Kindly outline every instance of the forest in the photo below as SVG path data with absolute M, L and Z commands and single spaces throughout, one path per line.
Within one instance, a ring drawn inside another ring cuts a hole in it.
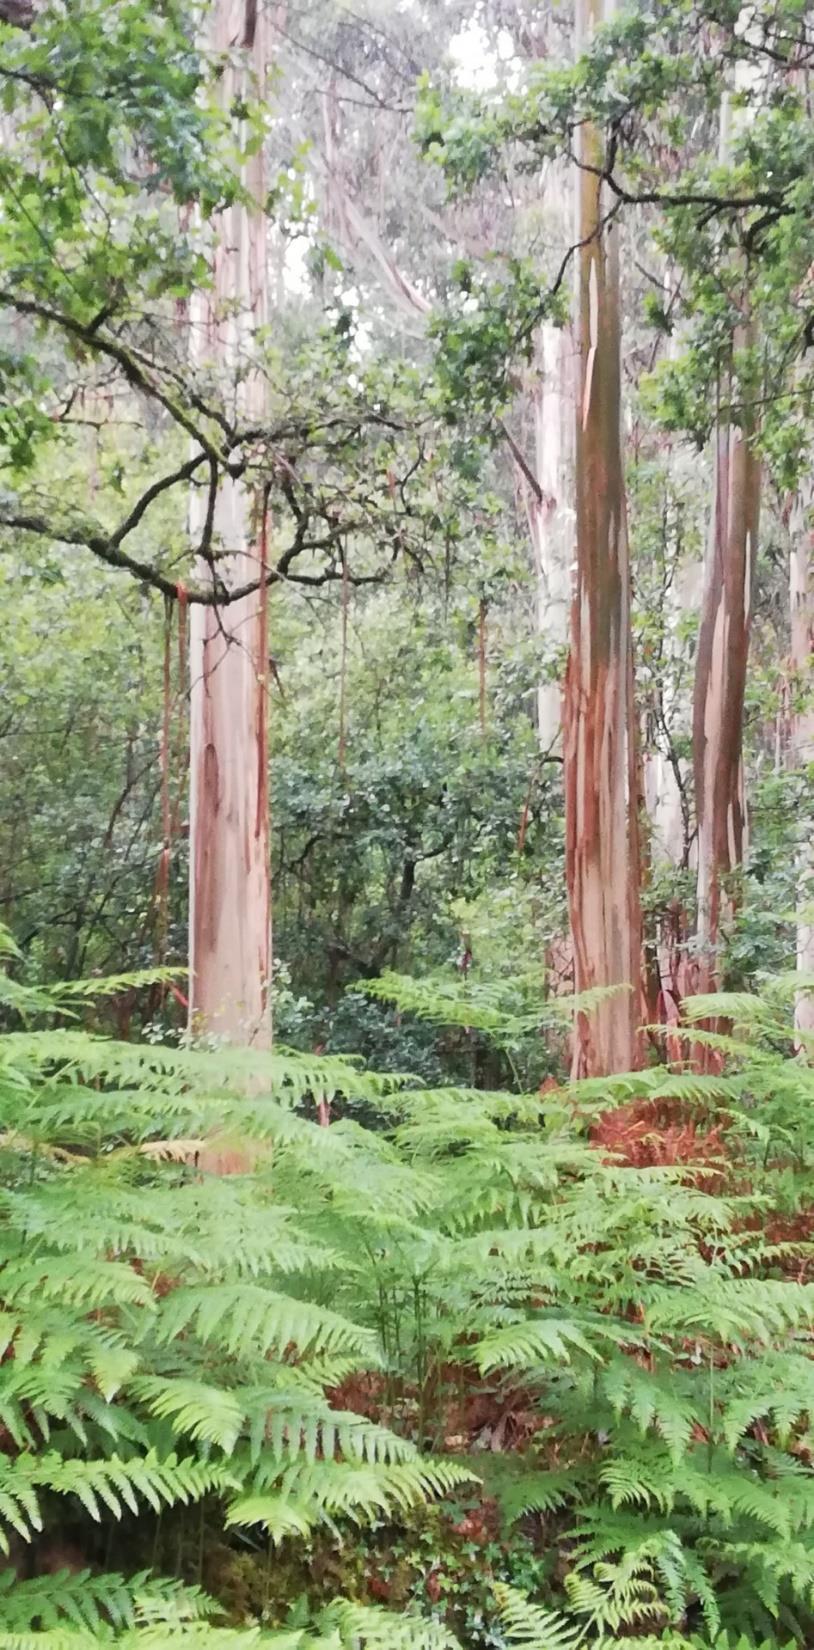
M 804 0 L 0 0 L 0 1176 L 0 1650 L 812 1650 L 814 1609 L 814 5 Z

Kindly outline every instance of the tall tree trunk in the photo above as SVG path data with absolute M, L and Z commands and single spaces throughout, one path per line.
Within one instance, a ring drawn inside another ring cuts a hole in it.
M 192 609 L 190 643 L 191 708 L 190 831 L 190 1025 L 238 1043 L 264 1046 L 270 1039 L 268 1000 L 271 951 L 266 699 L 267 647 L 265 590 L 224 608 L 197 606 Z M 197 294 L 190 310 L 192 359 L 234 385 L 234 411 L 247 421 L 263 416 L 265 379 L 253 364 L 255 332 L 266 320 L 267 295 L 264 167 L 262 149 L 242 163 L 241 180 L 250 199 L 228 207 L 215 224 L 212 290 Z M 218 92 L 225 110 L 263 93 L 268 61 L 268 19 L 256 0 L 213 0 L 208 45 L 224 57 Z M 211 531 L 219 577 L 233 587 L 257 578 L 264 564 L 266 535 L 264 500 L 248 479 L 223 475 L 217 490 Z M 204 530 L 210 503 L 206 487 L 193 489 L 190 507 L 191 529 L 198 543 Z M 198 578 L 211 576 L 209 563 L 201 563 Z
M 790 592 L 792 695 L 790 762 L 794 768 L 803 769 L 814 763 L 814 676 L 811 671 L 814 651 L 814 487 L 809 482 L 798 497 L 791 521 Z M 814 847 L 807 832 L 799 852 L 797 871 L 797 970 L 801 974 L 814 979 Z M 814 1035 L 814 990 L 798 992 L 795 1013 L 795 1023 L 799 1031 Z
M 670 706 L 665 701 L 662 681 L 656 681 L 650 715 L 652 722 L 647 743 L 650 747 L 645 758 L 645 790 L 653 864 L 676 868 L 687 864 L 690 832 L 689 782 L 688 763 L 676 753 L 674 735 L 689 735 L 691 716 L 691 692 Z M 687 648 L 680 631 L 688 613 L 699 612 L 703 582 L 702 558 L 675 562 L 667 571 L 661 595 L 663 638 L 659 663 L 668 684 Z M 697 472 L 696 454 L 689 455 L 685 443 L 669 442 L 665 454 L 666 467 L 676 477 L 672 485 L 692 487 Z M 677 297 L 674 272 L 668 266 L 664 280 L 664 309 L 670 315 Z M 666 344 L 665 358 L 673 363 L 681 356 L 681 330 L 673 326 Z
M 644 791 L 647 820 L 647 856 L 652 874 L 665 882 L 690 866 L 693 847 L 694 825 L 691 806 L 691 760 L 679 753 L 685 744 L 690 748 L 693 694 L 691 668 L 685 684 L 686 643 L 683 629 L 689 614 L 699 615 L 703 588 L 703 556 L 686 557 L 682 533 L 673 549 L 674 561 L 668 562 L 667 522 L 665 518 L 664 575 L 660 598 L 661 639 L 655 669 L 651 674 L 644 766 Z M 693 925 L 685 903 L 676 893 L 650 916 L 650 933 L 646 933 L 648 1021 L 678 1027 L 681 1001 L 688 989 L 688 939 Z M 669 442 L 663 456 L 671 489 L 692 491 L 697 484 L 697 457 L 682 441 Z M 664 279 L 664 309 L 671 316 L 677 299 L 674 273 L 668 266 Z M 675 362 L 681 354 L 681 330 L 673 325 L 666 346 L 666 360 Z
M 550 647 L 564 649 L 568 639 L 571 575 L 574 556 L 574 433 L 573 342 L 570 328 L 557 328 L 547 324 L 541 327 L 539 339 L 539 376 L 534 399 L 535 467 L 536 491 L 526 488 L 528 521 L 535 563 L 537 631 Z M 543 753 L 560 744 L 562 715 L 562 683 L 552 676 L 539 682 L 537 697 L 538 740 Z
M 647 855 L 652 876 L 670 880 L 694 864 L 691 803 L 691 762 L 678 752 L 687 737 L 692 718 L 692 683 L 687 693 L 671 706 L 658 705 L 660 747 L 650 751 L 644 766 L 644 802 L 648 820 Z M 693 916 L 676 892 L 651 916 L 650 931 L 644 938 L 647 957 L 647 1021 L 678 1028 L 682 1000 L 695 986 L 688 955 Z M 675 571 L 662 616 L 666 629 L 664 663 L 665 672 L 674 667 L 679 648 L 685 648 L 684 638 L 674 639 L 681 620 L 688 614 L 700 613 L 703 564 L 694 561 Z M 678 1044 L 670 1046 L 677 1059 L 682 1057 Z
M 533 457 L 530 467 L 514 458 L 519 487 L 523 497 L 533 555 L 537 635 L 548 651 L 547 672 L 539 681 L 537 696 L 537 725 L 539 748 L 543 754 L 562 747 L 562 679 L 552 668 L 554 654 L 564 655 L 568 640 L 575 533 L 574 482 L 574 343 L 572 327 L 542 322 L 537 334 L 531 396 L 533 423 Z M 565 159 L 550 160 L 543 179 L 542 200 L 548 255 L 556 266 L 570 245 L 574 213 L 570 169 Z M 544 22 L 541 17 L 538 44 L 538 60 L 555 63 L 561 50 L 554 12 L 550 8 Z
M 720 979 L 719 956 L 722 937 L 734 917 L 736 900 L 731 878 L 742 866 L 746 842 L 746 811 L 742 746 L 744 703 L 760 505 L 760 461 L 753 448 L 754 422 L 751 409 L 743 407 L 736 424 L 727 405 L 715 432 L 713 513 L 708 541 L 694 688 L 693 725 L 693 757 L 697 828 L 697 981 L 699 991 L 714 990 Z M 733 353 L 754 346 L 754 333 L 747 312 L 748 296 L 744 279 L 744 322 L 732 340 Z M 721 153 L 724 160 L 730 155 L 731 111 L 728 96 L 724 99 L 721 121 Z M 734 390 L 731 369 L 722 372 L 719 393 L 727 404 Z
M 742 866 L 746 840 L 746 814 L 742 742 L 744 702 L 760 499 L 760 464 L 750 445 L 747 431 L 725 422 L 716 431 L 714 502 L 705 573 L 705 585 L 696 664 L 693 723 L 693 747 L 697 826 L 697 927 L 698 989 L 713 990 L 719 978 L 719 952 L 722 935 L 733 919 L 736 901 L 729 878 Z
M 577 284 L 578 401 L 576 427 L 576 581 L 571 618 L 571 648 L 566 681 L 564 731 L 567 881 L 577 993 L 608 987 L 617 988 L 575 1017 L 573 1074 L 605 1074 L 633 1068 L 637 1063 L 641 992 L 640 847 L 638 813 L 638 769 L 630 617 L 630 577 L 620 423 L 620 333 L 617 225 L 602 225 L 607 200 L 599 175 L 603 150 L 598 132 L 586 124 L 580 130 L 578 159 L 588 168 L 577 173 L 577 239 L 580 244 Z M 615 0 L 576 0 L 578 43 L 615 12 Z

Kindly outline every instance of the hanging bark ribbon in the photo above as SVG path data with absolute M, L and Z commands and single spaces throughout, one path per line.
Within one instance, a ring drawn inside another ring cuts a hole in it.
M 267 572 L 268 566 L 268 504 L 270 487 L 265 485 L 262 496 L 259 535 L 260 582 L 258 592 L 259 609 L 258 672 L 259 692 L 257 706 L 256 744 L 258 769 L 256 795 L 255 837 L 259 837 L 267 822 L 265 818 L 268 808 L 265 778 L 268 762 L 268 679 L 269 675 L 268 598 Z
M 182 805 L 186 794 L 189 763 L 189 742 L 187 722 L 184 710 L 188 697 L 187 631 L 188 613 L 188 600 L 186 586 L 179 580 L 176 587 L 178 624 L 178 669 L 176 695 L 178 756 L 176 766 L 178 781 L 171 818 L 170 847 L 179 833 L 181 824 L 180 817 Z
M 155 952 L 157 965 L 162 966 L 165 960 L 168 923 L 168 898 L 172 824 L 170 788 L 171 692 L 171 660 L 172 606 L 170 598 L 165 596 L 162 683 L 162 718 L 159 757 L 162 845 L 156 875 L 154 897 L 155 923 Z
M 528 789 L 525 796 L 521 812 L 517 841 L 517 853 L 522 856 L 524 851 L 530 814 L 533 787 L 537 776 L 536 768 L 530 778 Z
M 259 610 L 257 675 L 258 683 L 256 743 L 257 763 L 255 824 L 255 841 L 264 840 L 269 858 L 271 841 L 270 802 L 268 779 L 268 724 L 270 659 L 268 625 L 268 527 L 270 483 L 266 483 L 262 491 L 259 534 L 260 583 L 258 593 Z M 270 866 L 265 888 L 266 897 L 267 964 L 265 969 L 264 994 L 266 1018 L 269 1023 L 269 1047 L 272 1036 L 271 1018 L 268 1012 L 273 964 L 273 923 Z
M 347 549 L 345 545 L 342 554 L 342 588 L 340 678 L 338 763 L 340 771 L 344 774 L 346 762 L 347 726 L 347 651 L 348 629 L 349 587 L 349 567 Z
M 155 958 L 157 966 L 163 966 L 166 960 L 169 923 L 169 891 L 173 845 L 180 829 L 180 815 L 188 767 L 188 742 L 183 708 L 187 685 L 187 595 L 185 586 L 179 581 L 176 588 L 178 620 L 177 647 L 177 680 L 173 692 L 172 671 L 172 635 L 173 627 L 172 598 L 165 596 L 164 635 L 162 677 L 162 720 L 159 758 L 162 843 L 154 889 Z M 153 1003 L 152 1011 L 166 999 L 166 986 L 160 986 L 157 1003 Z M 170 986 L 171 994 L 185 1007 L 186 999 L 176 987 Z M 173 740 L 173 711 L 177 711 L 177 741 Z M 173 772 L 178 774 L 178 782 L 173 796 Z
M 487 603 L 485 597 L 482 597 L 479 604 L 478 617 L 478 640 L 477 645 L 479 685 L 479 722 L 481 735 L 485 737 L 486 731 L 486 710 L 487 706 L 486 683 L 486 664 L 487 642 L 486 636 L 487 614 Z

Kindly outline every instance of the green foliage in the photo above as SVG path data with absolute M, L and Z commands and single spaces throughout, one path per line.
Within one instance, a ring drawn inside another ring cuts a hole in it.
M 574 1551 L 563 1597 L 552 1596 L 568 1622 L 506 1596 L 507 1624 L 517 1643 L 554 1642 L 557 1634 L 621 1637 L 638 1629 L 679 1634 L 692 1621 L 703 1643 L 760 1642 L 776 1619 L 780 1637 L 807 1631 L 814 1575 L 809 1529 L 814 1510 L 808 1454 L 812 1389 L 806 1338 L 813 1297 L 796 1272 L 808 1250 L 806 1212 L 810 1206 L 809 1077 L 787 1045 L 792 979 L 770 984 L 764 997 L 726 994 L 690 1004 L 693 1019 L 733 1019 L 731 1074 L 708 1081 L 655 1070 L 605 1085 L 582 1084 L 544 1101 L 477 1094 L 397 1095 L 398 1138 L 414 1160 L 443 1170 L 446 1194 L 438 1233 L 413 1248 L 421 1298 L 413 1354 L 426 1368 L 433 1355 L 475 1363 L 482 1375 L 519 1384 L 552 1426 L 525 1449 L 513 1498 L 515 1517 L 536 1506 L 550 1531 Z M 707 1188 L 703 1171 L 617 1167 L 591 1150 L 580 1156 L 570 1105 L 590 1115 L 602 1086 L 606 1103 L 681 1095 L 697 1111 L 727 1118 L 728 1152 Z M 764 1209 L 783 1198 L 802 1235 L 772 1242 L 763 1232 Z M 408 1346 L 409 1290 L 404 1279 L 400 1346 Z M 782 1131 L 791 1110 L 796 1134 L 784 1149 Z M 401 1269 L 391 1262 L 391 1298 L 407 1256 L 402 1249 Z M 500 1497 L 511 1506 L 511 1472 Z M 466 1340 L 456 1344 L 455 1328 L 466 1323 Z
M 446 1072 L 467 1073 L 470 1052 L 410 1020 L 396 1027 L 393 1016 L 341 988 L 392 971 L 435 974 L 460 959 L 470 942 L 473 981 L 516 970 L 517 946 L 539 944 L 559 919 L 563 891 L 541 869 L 553 866 L 560 846 L 558 769 L 540 762 L 527 705 L 535 664 L 528 645 L 505 636 L 503 611 L 488 623 L 487 729 L 480 729 L 476 645 L 477 604 L 463 594 L 448 597 L 406 580 L 387 592 L 368 595 L 355 608 L 343 662 L 339 604 L 331 604 L 320 626 L 281 616 L 276 642 L 281 686 L 272 717 L 272 794 L 275 942 L 291 983 L 277 1010 L 282 1036 L 306 1048 L 318 1045 L 361 1052 L 375 1069 L 410 1070 L 434 1085 Z M 515 559 L 487 518 L 477 549 L 481 573 L 486 558 L 493 588 L 504 590 L 515 576 Z M 338 686 L 345 666 L 345 761 L 339 762 Z M 528 809 L 524 853 L 516 851 L 523 807 Z
M 371 1104 L 383 1086 L 345 1061 L 281 1055 L 269 1060 L 193 1050 L 168 1051 L 95 1040 L 79 1030 L 7 1033 L 0 1054 L 0 1247 L 2 1251 L 0 1541 L 6 1555 L 75 1519 L 104 1522 L 218 1498 L 226 1527 L 262 1526 L 274 1540 L 338 1517 L 363 1521 L 448 1492 L 471 1475 L 463 1465 L 418 1457 L 414 1442 L 331 1403 L 326 1392 L 356 1368 L 375 1369 L 382 1359 L 374 1328 L 326 1306 L 323 1297 L 353 1265 L 329 1235 L 344 1237 L 343 1188 L 382 1176 L 380 1218 L 387 1224 L 395 1207 L 413 1212 L 427 1196 L 423 1181 L 376 1139 L 340 1125 L 329 1142 L 293 1108 L 306 1089 L 344 1093 Z M 197 1643 L 200 1598 L 146 1577 L 38 1578 L 15 1586 L 11 1570 L 2 1579 L 9 1633 L 35 1627 L 34 1642 L 47 1646 L 63 1626 L 97 1644 L 113 1629 L 186 1619 Z M 252 1140 L 243 1175 L 223 1178 L 195 1168 L 200 1154 L 227 1141 L 239 1123 Z M 324 1626 L 325 1642 L 378 1642 L 375 1612 L 363 1620 L 337 1609 Z M 44 995 L 20 987 L 13 1006 L 41 1013 Z M 288 1195 L 279 1202 L 266 1164 L 269 1153 Z M 84 986 L 48 994 L 53 1004 L 80 1000 Z
M 531 260 L 512 257 L 503 260 L 499 278 L 492 280 L 466 263 L 457 264 L 452 273 L 450 302 L 432 328 L 438 343 L 438 375 L 440 392 L 451 423 L 462 405 L 470 412 L 488 418 L 505 410 L 517 385 L 518 362 L 532 359 L 535 329 L 546 317 L 561 324 L 565 318 L 559 290 L 541 296 L 539 271 Z
M 781 0 L 761 31 L 750 27 L 742 8 L 697 0 L 628 7 L 594 31 L 574 66 L 530 63 L 518 88 L 500 98 L 449 91 L 425 81 L 417 112 L 417 139 L 424 154 L 442 168 L 451 192 L 465 195 L 487 187 L 506 172 L 535 174 L 551 157 L 573 155 L 575 133 L 586 120 L 595 126 L 608 182 L 608 211 L 639 205 L 652 211 L 655 246 L 681 274 L 680 303 L 665 309 L 662 286 L 641 295 L 642 318 L 663 337 L 682 320 L 681 353 L 659 364 L 647 387 L 647 409 L 665 425 L 702 446 L 721 411 L 755 434 L 783 490 L 795 487 L 807 444 L 800 414 L 811 402 L 807 328 L 800 324 L 799 305 L 814 255 L 811 227 L 812 130 L 804 85 L 794 70 L 798 52 L 807 50 L 805 9 L 795 0 Z M 499 282 L 464 263 L 454 270 L 446 310 L 438 323 L 440 379 L 453 409 L 464 419 L 472 405 L 488 420 L 504 409 L 514 364 L 527 358 L 535 325 L 557 311 L 569 255 L 540 280 L 540 260 L 501 256 Z M 726 94 L 744 111 L 724 160 L 719 153 L 719 115 Z M 733 337 L 748 304 L 760 335 L 760 349 L 733 349 Z
M 109 531 L 154 478 L 165 449 L 233 438 L 233 386 L 190 371 L 172 307 L 208 280 L 206 228 L 214 209 L 236 194 L 237 119 L 251 148 L 262 141 L 266 110 L 214 108 L 213 66 L 192 45 L 197 7 L 44 6 L 31 33 L 3 28 L 2 304 L 15 318 L 0 352 L 5 585 L 24 638 L 2 666 L 15 757 L 5 763 L 0 845 L 7 896 L 38 989 L 0 976 L 0 1650 L 660 1646 L 673 1650 L 771 1650 L 814 1634 L 810 1283 L 814 1083 L 792 1047 L 789 1008 L 799 980 L 746 990 L 757 969 L 783 966 L 797 847 L 805 839 L 805 774 L 759 790 L 751 913 L 728 941 L 731 992 L 689 1007 L 697 1041 L 726 1062 L 723 1076 L 661 1068 L 539 1095 L 560 1063 L 565 996 L 542 1002 L 542 969 L 516 976 L 562 928 L 561 796 L 536 752 L 532 688 L 562 662 L 526 643 L 528 570 L 495 452 L 481 438 L 520 390 L 541 319 L 560 320 L 571 276 L 547 225 L 531 216 L 495 253 L 442 266 L 431 382 L 422 343 L 402 362 L 379 298 L 365 314 L 351 262 L 312 240 L 315 289 L 255 339 L 271 402 L 269 430 L 235 459 L 268 474 L 275 558 L 314 533 L 320 558 L 283 586 L 341 574 L 339 546 L 356 576 L 374 583 L 396 555 L 406 564 L 397 591 L 274 621 L 275 926 L 290 973 L 278 975 L 278 1027 L 296 1047 L 271 1057 L 94 1039 L 141 988 L 160 1004 L 167 975 L 124 972 L 153 952 L 159 653 L 141 592 L 130 590 L 126 646 L 110 635 L 108 573 L 87 593 L 87 570 L 50 541 Z M 794 0 L 771 9 L 757 43 L 740 32 L 737 0 L 648 2 L 599 33 L 572 69 L 535 65 L 502 103 L 424 90 L 418 139 L 464 196 L 498 179 L 538 189 L 541 162 L 570 150 L 578 123 L 597 123 L 617 189 L 657 213 L 657 258 L 679 273 L 675 305 L 659 286 L 644 315 L 659 342 L 680 325 L 681 358 L 661 364 L 632 408 L 702 445 L 721 409 L 738 420 L 760 404 L 759 441 L 784 491 L 806 450 L 812 139 L 803 88 L 786 73 L 802 11 Z M 638 685 L 644 688 L 649 747 L 684 764 L 692 615 L 665 619 L 671 581 L 701 545 L 704 505 L 639 433 L 633 489 Z M 153 1534 L 153 1572 L 168 1558 L 158 1532 L 192 1516 L 267 1576 L 248 1610 L 225 1626 L 196 1588 L 149 1573 L 128 1537 Z M 616 1107 L 662 1108 L 716 1132 L 704 1162 L 653 1170 L 601 1153 L 589 1139 L 591 1123 Z M 282 236 L 308 229 L 314 214 L 299 131 L 291 157 L 273 148 L 268 207 Z M 175 577 L 188 546 L 185 475 L 133 542 Z M 739 60 L 766 69 L 730 165 L 715 152 L 721 93 Z M 90 1568 L 77 1575 L 16 1574 L 41 1562 L 50 1536 L 101 1528 Z M 749 735 L 759 749 L 772 713 L 782 633 L 751 673 Z M 111 372 L 128 414 L 96 438 L 73 426 Z M 325 1603 L 320 1542 L 345 1544 L 349 1597 Z M 272 1580 L 293 1550 L 316 1593 L 290 1610 Z M 25 564 L 13 519 L 47 508 L 35 570 Z M 731 357 L 746 284 L 765 343 Z M 649 913 L 686 903 L 687 877 L 657 873 Z M 115 970 L 104 988 L 53 988 L 56 974 Z M 488 609 L 486 707 L 479 706 L 477 614 Z M 175 857 L 175 954 L 183 950 L 183 845 Z M 764 553 L 757 631 L 781 584 Z M 366 76 L 382 84 L 378 24 L 366 30 Z M 429 291 L 438 251 L 407 247 Z M 83 716 L 81 759 L 68 771 L 62 747 Z M 236 1152 L 240 1173 L 212 1174 L 208 1163 Z M 370 1565 L 393 1607 L 373 1610 Z M 363 1050 L 379 1078 L 335 1050 Z
M 708 1646 L 806 1635 L 814 1618 L 814 1491 L 809 1463 L 814 1391 L 807 1338 L 814 1288 L 805 1278 L 814 1158 L 812 1080 L 787 1039 L 795 980 L 776 980 L 759 997 L 733 992 L 690 1004 L 693 1021 L 729 1019 L 730 1071 L 709 1081 L 658 1068 L 605 1084 L 602 1105 L 675 1100 L 725 1127 L 727 1150 L 715 1168 L 636 1168 L 602 1155 L 584 1136 L 599 1099 L 596 1082 L 531 1096 L 456 1089 L 423 1090 L 373 1076 L 337 1057 L 153 1048 L 99 1041 L 74 1028 L 8 1032 L 0 1045 L 2 1304 L 0 1538 L 10 1555 L 66 1525 L 77 1529 L 193 1504 L 217 1507 L 223 1530 L 287 1546 L 319 1532 L 398 1521 L 480 1477 L 507 1521 L 534 1521 L 565 1558 L 564 1573 L 526 1576 L 542 1595 L 526 1604 L 486 1545 L 498 1589 L 492 1615 L 472 1603 L 451 1556 L 435 1604 L 405 1642 L 451 1644 L 449 1616 L 518 1644 L 560 1650 L 641 1632 Z M 20 1641 L 48 1650 L 62 1631 L 102 1644 L 109 1634 L 182 1631 L 192 1645 L 222 1634 L 202 1597 L 144 1575 L 94 1574 L 86 1586 L 40 1575 L 15 1585 L 11 1571 L 2 1582 Z M 290 1629 L 293 1645 L 400 1642 L 378 1612 L 348 1603 Z M 350 1116 L 323 1130 L 302 1111 L 310 1093 L 342 1094 Z M 208 1175 L 200 1162 L 242 1137 L 242 1173 Z M 503 1453 L 501 1432 L 515 1411 L 534 1418 L 522 1447 Z M 481 1393 L 495 1418 L 486 1426 L 468 1421 L 466 1392 Z M 354 1108 L 377 1115 L 373 1130 L 353 1120 Z M 359 1411 L 341 1394 L 368 1394 Z
M 532 1605 L 512 1588 L 501 1586 L 495 1590 L 500 1619 L 506 1630 L 508 1645 L 526 1650 L 575 1650 L 583 1638 L 581 1629 L 568 1624 L 560 1617 Z

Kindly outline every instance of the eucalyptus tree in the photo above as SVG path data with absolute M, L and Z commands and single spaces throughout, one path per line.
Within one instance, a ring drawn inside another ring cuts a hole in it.
M 570 396 L 564 383 L 571 352 L 563 306 L 541 302 L 532 259 L 515 262 L 504 288 L 475 289 L 474 313 L 451 318 L 444 333 L 445 367 L 461 397 L 467 380 L 482 373 L 484 409 L 499 414 L 511 380 L 510 358 L 515 350 L 531 358 L 539 334 L 548 378 L 549 452 L 555 447 L 553 490 L 549 495 L 533 475 L 539 519 L 534 518 L 540 576 L 563 581 L 563 518 L 569 515 L 568 443 L 561 438 L 566 408 L 574 419 L 575 472 L 573 477 L 574 571 L 569 660 L 565 681 L 563 742 L 566 822 L 566 871 L 575 987 L 583 1000 L 575 1025 L 573 1068 L 576 1075 L 632 1069 L 637 1062 L 641 999 L 641 951 L 639 781 L 633 678 L 630 569 L 622 456 L 618 232 L 604 180 L 605 146 L 602 128 L 586 120 L 579 127 L 574 167 L 575 229 L 552 278 L 551 297 L 564 293 L 571 263 L 575 273 L 575 386 Z M 449 172 L 471 183 L 482 169 L 483 152 L 501 138 L 500 117 L 484 115 L 479 154 L 477 137 L 467 144 L 464 122 L 444 124 L 442 110 L 429 106 L 427 141 L 440 152 Z M 586 47 L 607 13 L 601 4 L 576 6 L 577 45 Z M 545 528 L 544 515 L 551 506 L 561 522 L 556 539 Z M 556 192 L 547 204 L 553 220 L 557 211 Z
M 718 553 L 711 558 L 696 670 L 694 746 L 695 798 L 686 793 L 685 843 L 698 836 L 698 932 L 693 949 L 717 958 L 723 912 L 743 866 L 743 732 L 751 595 L 756 554 L 758 475 L 761 461 L 782 489 L 799 473 L 804 424 L 789 412 L 810 402 L 808 295 L 812 257 L 810 160 L 814 135 L 802 89 L 814 52 L 811 8 L 794 0 L 765 9 L 683 0 L 665 7 L 644 2 L 599 25 L 573 70 L 534 67 L 508 98 L 458 101 L 429 96 L 425 104 L 425 140 L 457 182 L 469 187 L 503 171 L 507 154 L 532 171 L 555 156 L 566 155 L 583 175 L 583 188 L 603 188 L 603 243 L 635 212 L 639 260 L 648 258 L 642 220 L 653 235 L 656 269 L 667 260 L 673 272 L 676 300 L 665 307 L 661 293 L 653 292 L 641 319 L 667 335 L 680 323 L 680 348 L 662 362 L 647 393 L 648 415 L 702 450 L 716 428 L 723 431 L 717 493 Z M 480 397 L 491 413 L 502 408 L 515 361 L 529 355 L 534 332 L 544 318 L 561 312 L 568 269 L 542 288 L 527 260 L 513 260 L 499 279 L 470 282 L 443 329 L 443 372 L 462 398 Z M 749 120 L 737 124 L 727 153 L 718 152 L 721 104 L 733 90 L 736 103 L 749 99 Z M 586 156 L 581 148 L 586 127 L 600 134 L 596 153 Z M 565 262 L 587 258 L 578 231 Z M 572 647 L 572 668 L 585 664 L 580 637 Z M 592 295 L 595 316 L 601 288 L 597 278 Z
M 267 328 L 256 304 L 251 326 L 237 324 L 250 240 L 257 283 L 266 238 L 302 214 L 297 171 L 286 134 L 275 151 L 257 81 L 240 60 L 269 22 L 251 6 L 235 12 L 165 1 L 94 0 L 76 10 L 46 0 L 0 18 L 0 61 L 6 138 L 0 160 L 4 207 L 0 230 L 0 307 L 3 313 L 0 530 L 17 555 L 23 541 L 32 570 L 59 555 L 117 570 L 193 619 L 193 848 L 195 1005 L 212 1029 L 255 1037 L 268 978 L 264 797 L 262 609 L 270 592 L 382 581 L 399 556 L 419 565 L 445 511 L 436 484 L 449 450 L 410 361 L 356 349 L 356 319 L 339 293 L 294 298 Z M 209 687 L 222 703 L 216 740 L 205 729 Z M 261 149 L 269 171 L 260 214 L 256 176 Z M 235 829 L 243 856 L 248 831 L 250 875 L 238 870 Z M 223 26 L 213 47 L 203 34 L 208 18 Z M 198 324 L 204 314 L 218 322 L 206 340 Z M 234 977 L 238 949 L 251 977 Z M 248 647 L 242 626 L 248 614 L 253 635 Z
M 576 993 L 603 990 L 596 1007 L 578 1009 L 574 1042 L 573 1075 L 600 1074 L 631 1069 L 638 1063 L 637 1035 L 640 1022 L 641 913 L 636 716 L 633 695 L 630 569 L 621 435 L 620 320 L 618 226 L 605 223 L 609 202 L 603 179 L 605 156 L 601 134 L 592 122 L 580 129 L 577 153 L 577 257 L 576 322 L 579 344 L 576 455 L 576 574 L 565 704 L 566 861 Z M 587 45 L 596 26 L 612 16 L 612 0 L 581 0 L 577 7 L 578 46 Z
M 316 208 L 311 241 L 324 234 L 332 252 L 327 263 L 316 258 L 320 281 L 336 290 L 350 289 L 369 330 L 422 362 L 458 269 L 490 260 L 497 246 L 506 257 L 534 246 L 541 268 L 555 267 L 568 245 L 573 211 L 566 165 L 546 166 L 543 177 L 527 177 L 507 160 L 505 175 L 484 182 L 475 197 L 445 193 L 437 169 L 423 164 L 415 140 L 416 103 L 423 83 L 455 90 L 481 84 L 504 96 L 530 61 L 556 63 L 570 47 L 568 20 L 562 8 L 547 4 L 534 9 L 501 0 L 440 6 L 431 0 L 401 10 L 372 3 L 352 13 L 334 0 L 313 0 L 271 23 L 284 81 L 283 106 L 289 127 L 308 140 L 303 171 Z M 470 466 L 479 461 L 484 483 L 503 497 L 507 539 L 527 531 L 534 582 L 515 606 L 515 623 L 539 634 L 540 682 L 529 693 L 529 712 L 536 716 L 542 758 L 560 747 L 561 680 L 567 637 L 574 534 L 573 481 L 573 344 L 568 327 L 543 322 L 536 334 L 534 360 L 516 379 L 493 453 L 481 448 L 483 425 L 477 414 L 465 421 Z M 494 602 L 485 556 L 480 591 L 482 615 L 491 630 Z
M 814 497 L 811 474 L 806 474 L 798 487 L 791 516 L 789 580 L 792 679 L 789 754 L 791 766 L 809 777 L 814 763 L 814 721 L 812 667 L 814 652 Z M 804 810 L 798 866 L 796 953 L 798 971 L 810 981 L 814 978 L 814 857 L 812 853 L 810 829 Z M 814 1033 L 814 993 L 810 988 L 797 994 L 796 1025 L 799 1032 Z
M 740 317 L 721 353 L 715 392 L 719 412 L 714 431 L 714 491 L 705 571 L 694 690 L 693 743 L 697 829 L 697 917 L 696 962 L 699 989 L 710 990 L 720 979 L 719 956 L 722 934 L 732 924 L 736 897 L 729 882 L 743 864 L 746 836 L 746 802 L 743 751 L 743 717 L 757 557 L 761 486 L 761 460 L 756 446 L 757 424 L 754 396 L 743 400 L 740 411 L 731 412 L 734 354 L 756 353 L 757 339 L 751 315 L 748 263 L 743 263 L 741 289 L 734 288 L 731 300 Z M 732 104 L 739 91 L 747 96 L 748 68 L 742 60 L 737 66 L 734 86 L 723 94 L 720 113 L 720 154 L 722 164 L 731 167 L 739 117 Z
M 258 1047 L 270 1041 L 271 905 L 268 803 L 267 702 L 268 658 L 267 591 L 269 478 L 267 468 L 250 464 L 218 474 L 217 461 L 209 461 L 207 487 L 192 475 L 189 524 L 198 549 L 198 579 L 216 595 L 219 583 L 231 593 L 248 585 L 248 593 L 229 603 L 195 604 L 190 633 L 190 885 L 189 900 L 190 1026 Z M 206 289 L 194 293 L 188 310 L 192 369 L 220 375 L 231 388 L 231 416 L 262 433 L 265 426 L 268 383 L 263 367 L 268 321 L 268 241 L 265 133 L 261 124 L 252 142 L 242 133 L 239 195 L 211 224 L 211 274 Z M 267 10 L 248 0 L 216 0 L 206 21 L 204 44 L 219 65 L 217 93 L 221 111 L 261 109 L 267 102 L 270 40 Z

